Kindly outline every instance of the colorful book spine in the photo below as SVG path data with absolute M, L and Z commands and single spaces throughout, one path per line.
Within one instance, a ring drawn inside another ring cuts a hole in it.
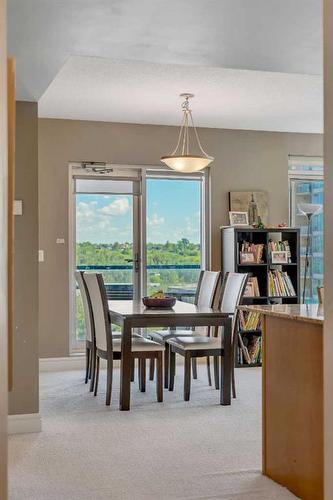
M 296 295 L 295 290 L 289 275 L 285 272 L 278 270 L 270 270 L 269 273 L 269 296 L 273 296 L 292 297 Z

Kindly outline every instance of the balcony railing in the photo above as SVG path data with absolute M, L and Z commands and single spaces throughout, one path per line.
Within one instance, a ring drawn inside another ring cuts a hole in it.
M 154 290 L 163 289 L 164 291 L 182 298 L 189 298 L 194 296 L 201 266 L 198 264 L 149 264 L 147 267 L 147 292 L 151 294 Z M 122 265 L 81 265 L 77 266 L 77 270 L 86 271 L 95 271 L 103 274 L 108 297 L 109 300 L 131 300 L 133 296 L 132 272 L 134 267 L 130 264 Z

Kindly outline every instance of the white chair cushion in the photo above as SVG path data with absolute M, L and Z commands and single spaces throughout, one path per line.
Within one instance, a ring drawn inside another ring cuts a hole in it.
M 197 336 L 190 337 L 177 337 L 170 339 L 167 341 L 170 345 L 174 345 L 185 350 L 190 350 L 213 349 L 221 349 L 221 338 Z
M 176 337 L 191 336 L 191 337 L 196 336 L 197 336 L 202 333 L 203 335 L 207 332 L 207 328 L 205 327 L 198 327 L 194 330 L 179 330 L 181 329 L 173 330 L 169 330 L 171 329 L 158 331 L 148 333 L 149 337 L 153 339 L 155 341 L 164 343 L 169 339 Z
M 164 346 L 159 343 L 138 336 L 132 338 L 132 352 L 147 351 L 145 352 L 154 351 L 163 351 L 165 350 Z M 113 338 L 113 352 L 121 352 L 121 338 Z
M 112 332 L 112 337 L 113 339 L 117 338 L 121 338 L 122 336 L 122 332 L 115 331 L 117 332 Z M 140 336 L 140 335 L 136 333 L 132 333 L 132 338 L 139 338 L 137 337 L 142 338 L 142 336 Z
M 149 337 L 153 339 L 155 341 L 164 343 L 165 342 L 169 339 L 174 337 L 177 336 L 191 336 L 195 335 L 195 331 L 191 330 L 162 330 L 160 331 L 150 332 L 148 333 Z

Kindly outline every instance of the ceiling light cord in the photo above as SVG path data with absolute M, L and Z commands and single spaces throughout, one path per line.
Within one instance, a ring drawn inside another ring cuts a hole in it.
M 205 152 L 201 144 L 197 130 L 193 119 L 192 112 L 190 111 L 189 113 L 193 129 L 194 129 L 194 131 L 198 145 L 200 149 L 200 150 L 205 157 L 211 159 L 209 158 L 213 158 Z
M 184 114 L 180 129 L 180 130 L 176 147 L 170 154 L 170 156 L 176 155 L 181 145 L 181 154 L 182 156 L 190 154 L 190 141 L 189 126 L 191 125 L 194 131 L 196 141 L 201 152 L 208 159 L 213 158 L 205 152 L 202 146 L 193 118 L 192 111 L 189 106 L 189 100 L 190 96 L 186 96 L 184 101 L 181 106 Z

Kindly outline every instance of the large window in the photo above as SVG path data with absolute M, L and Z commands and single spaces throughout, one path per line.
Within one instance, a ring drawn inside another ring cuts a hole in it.
M 300 227 L 301 233 L 301 290 L 303 296 L 307 243 L 309 234 L 308 255 L 308 270 L 306 282 L 306 288 L 305 303 L 314 303 L 318 301 L 317 296 L 317 287 L 323 286 L 324 272 L 324 215 L 323 211 L 324 195 L 323 163 L 322 158 L 298 157 L 290 157 L 289 164 L 290 204 L 290 222 L 292 226 Z M 308 219 L 302 212 L 302 208 L 305 204 L 310 204 L 315 208 L 320 207 L 310 220 L 310 225 L 308 228 Z
M 164 178 L 148 178 L 146 187 L 147 195 L 147 241 L 146 245 L 147 265 L 147 289 L 148 293 L 161 289 L 166 292 L 173 292 L 189 298 L 194 295 L 202 262 L 202 223 L 203 213 L 202 209 L 203 185 L 202 178 L 185 179 L 168 177 Z

